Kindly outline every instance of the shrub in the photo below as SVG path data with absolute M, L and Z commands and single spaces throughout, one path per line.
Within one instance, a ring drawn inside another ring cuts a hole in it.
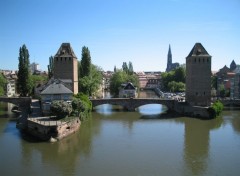
M 221 113 L 223 111 L 224 105 L 219 101 L 214 102 L 211 106 L 211 108 L 210 106 L 208 110 L 209 112 L 211 117 L 214 118 L 218 117 Z
M 50 108 L 52 114 L 57 116 L 58 120 L 59 119 L 65 118 L 65 117 L 70 115 L 72 111 L 72 106 L 66 102 L 62 100 L 58 101 L 53 101 Z

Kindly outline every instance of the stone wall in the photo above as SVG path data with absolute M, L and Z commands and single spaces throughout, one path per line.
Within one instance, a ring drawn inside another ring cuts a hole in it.
M 65 122 L 55 121 L 55 125 L 53 121 L 51 121 L 51 123 L 46 122 L 46 123 L 41 122 L 36 120 L 28 120 L 27 127 L 27 131 L 29 134 L 38 138 L 45 141 L 50 140 L 50 138 L 54 138 L 58 140 L 59 140 L 75 132 L 79 129 L 81 122 L 79 118 L 76 118 L 68 122 Z

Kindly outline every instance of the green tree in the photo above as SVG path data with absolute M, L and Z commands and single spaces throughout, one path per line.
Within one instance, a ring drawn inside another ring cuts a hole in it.
M 133 75 L 134 72 L 132 62 L 129 62 L 128 69 L 129 74 L 132 75 Z
M 4 74 L 0 73 L 0 96 L 4 95 L 5 93 L 6 88 L 7 84 L 7 80 L 6 79 L 3 75 Z
M 82 49 L 82 56 L 80 66 L 80 77 L 89 76 L 91 71 L 91 57 L 90 52 L 88 48 L 89 47 L 83 46 Z
M 123 62 L 122 69 L 124 71 L 128 74 L 129 72 L 128 66 L 126 62 Z
M 185 89 L 186 71 L 184 67 L 179 67 L 169 72 L 166 72 L 162 73 L 161 78 L 162 76 L 162 85 L 163 85 L 162 89 L 166 91 L 178 92 L 179 91 L 184 91 Z
M 17 83 L 17 90 L 21 97 L 22 96 L 29 96 L 31 92 L 32 88 L 32 82 L 30 78 L 29 61 L 29 53 L 27 48 L 26 45 L 22 45 L 24 46 L 20 47 L 19 54 L 18 76 Z
M 48 72 L 48 77 L 50 80 L 53 76 L 54 72 L 54 60 L 53 56 L 50 56 L 49 59 Z
M 90 74 L 87 76 L 81 77 L 79 80 L 79 90 L 85 94 L 89 96 L 94 96 L 92 95 L 96 94 L 99 89 L 99 88 L 102 83 L 102 70 L 101 68 L 97 66 L 92 64 L 91 67 Z
M 53 115 L 56 115 L 57 118 L 60 119 L 64 118 L 70 115 L 72 111 L 72 105 L 66 102 L 67 101 L 59 100 L 55 100 L 57 101 L 53 101 L 50 107 L 50 110 Z
M 112 95 L 117 96 L 119 93 L 119 89 L 121 85 L 121 84 L 129 82 L 132 82 L 134 86 L 139 87 L 139 83 L 138 78 L 136 75 L 128 75 L 125 71 L 117 70 L 116 73 L 114 73 L 110 79 L 110 92 Z
M 117 70 L 116 66 L 114 66 L 114 72 L 118 71 Z

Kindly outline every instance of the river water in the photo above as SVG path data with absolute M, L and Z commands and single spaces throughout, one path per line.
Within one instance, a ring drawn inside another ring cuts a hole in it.
M 26 139 L 16 128 L 15 120 L 16 116 L 9 111 L 5 104 L 0 103 L 0 175 L 6 176 L 11 175 L 42 175 L 46 176 L 51 175 L 79 175 L 83 176 L 87 175 L 92 176 L 160 176 L 158 175 L 174 176 L 178 175 L 183 176 L 202 175 L 235 176 L 240 174 L 240 111 L 229 109 L 223 112 L 221 118 L 210 120 L 201 120 L 192 118 L 182 117 L 177 118 L 160 116 L 160 113 L 166 111 L 166 107 L 159 105 L 148 105 L 140 107 L 137 112 L 124 112 L 118 107 L 107 105 L 98 106 L 92 114 L 92 117 L 82 123 L 80 131 L 56 143 L 39 142 L 32 140 Z M 149 97 L 154 96 L 151 92 L 141 93 L 141 97 Z

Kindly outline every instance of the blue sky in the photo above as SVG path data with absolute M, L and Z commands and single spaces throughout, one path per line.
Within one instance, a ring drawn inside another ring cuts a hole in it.
M 165 71 L 167 62 L 168 45 L 171 44 L 173 58 L 173 62 L 185 63 L 185 59 L 196 42 L 201 42 L 210 55 L 212 55 L 212 70 L 217 70 L 230 63 L 234 59 L 237 64 L 240 64 L 240 0 L 0 0 L 0 69 L 18 69 L 18 62 L 19 48 L 25 43 L 30 53 L 30 62 L 35 62 L 39 63 L 42 70 L 47 70 L 47 66 L 49 62 L 48 58 L 55 55 L 62 42 L 70 42 L 73 49 L 79 60 L 81 59 L 81 50 L 82 46 L 87 46 L 90 50 L 93 64 L 100 66 L 103 70 L 113 70 L 114 66 L 121 68 L 123 62 L 132 62 L 135 71 Z

